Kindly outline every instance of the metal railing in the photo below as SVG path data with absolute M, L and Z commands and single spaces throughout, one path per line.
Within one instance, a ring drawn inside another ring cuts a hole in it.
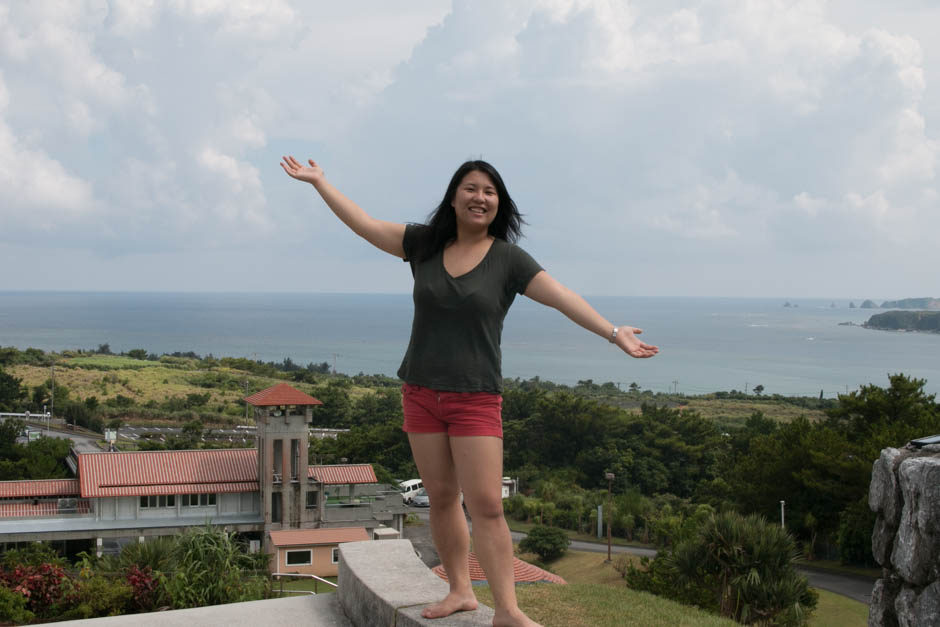
M 321 583 L 328 585 L 335 589 L 338 585 L 330 581 L 315 575 L 298 573 L 271 573 L 273 578 L 280 583 L 279 594 L 282 596 L 285 592 L 283 585 L 283 577 L 312 578 L 314 581 L 314 591 L 304 590 L 289 590 L 285 591 L 292 594 L 319 594 L 317 586 Z

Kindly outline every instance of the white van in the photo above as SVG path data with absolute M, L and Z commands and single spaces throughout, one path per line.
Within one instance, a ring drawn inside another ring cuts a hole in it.
M 399 487 L 401 491 L 403 501 L 408 504 L 412 503 L 413 497 L 419 490 L 423 488 L 423 482 L 419 479 L 412 479 L 399 482 Z

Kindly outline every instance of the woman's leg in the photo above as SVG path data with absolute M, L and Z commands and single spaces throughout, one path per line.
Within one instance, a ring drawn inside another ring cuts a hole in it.
M 502 499 L 502 471 L 503 451 L 501 438 L 489 436 L 459 436 L 450 438 L 450 449 L 458 481 L 463 490 L 464 499 L 472 520 L 474 549 L 479 561 L 485 572 L 493 595 L 495 608 L 494 626 L 532 626 L 536 624 L 523 614 L 517 605 L 513 567 L 513 548 L 511 536 L 503 514 Z
M 460 501 L 460 489 L 457 479 L 449 439 L 445 433 L 408 433 L 409 440 L 417 467 L 430 501 L 430 524 L 434 543 L 447 574 L 451 590 L 445 599 L 424 609 L 421 614 L 426 618 L 440 618 L 458 611 L 475 609 L 478 604 L 472 589 L 468 568 L 469 536 L 467 524 Z

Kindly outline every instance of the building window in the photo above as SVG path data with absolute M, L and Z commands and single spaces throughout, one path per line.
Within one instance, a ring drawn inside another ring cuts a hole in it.
M 286 552 L 286 565 L 290 566 L 299 565 L 312 565 L 312 550 L 308 549 L 306 550 L 291 550 Z
M 306 494 L 306 509 L 317 509 L 318 505 L 318 492 L 314 491 L 308 491 Z
M 156 508 L 175 507 L 175 495 L 152 495 L 148 496 L 140 496 L 140 508 Z
M 271 517 L 272 523 L 282 523 L 282 493 L 276 492 L 271 495 L 272 500 L 271 505 Z
M 331 557 L 331 563 L 334 564 L 338 564 L 339 560 L 339 552 L 338 547 L 334 547 L 332 548 Z
M 291 439 L 291 480 L 294 481 L 298 480 L 300 461 L 300 440 L 295 438 L 296 439 Z
M 216 505 L 216 494 L 210 494 L 204 493 L 202 494 L 187 494 L 181 495 L 181 505 L 184 507 L 212 506 Z
M 274 439 L 273 443 L 272 468 L 273 480 L 274 483 L 282 483 L 282 476 L 281 476 L 283 464 L 282 457 L 283 459 L 283 441 L 280 439 Z

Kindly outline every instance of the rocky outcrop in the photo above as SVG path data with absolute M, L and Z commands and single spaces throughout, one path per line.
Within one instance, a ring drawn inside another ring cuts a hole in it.
M 877 515 L 872 541 L 873 555 L 883 569 L 883 577 L 877 581 L 873 590 L 869 618 L 869 627 L 912 627 L 940 625 L 940 443 L 919 447 L 909 443 L 904 449 L 886 448 L 874 464 L 868 504 Z

